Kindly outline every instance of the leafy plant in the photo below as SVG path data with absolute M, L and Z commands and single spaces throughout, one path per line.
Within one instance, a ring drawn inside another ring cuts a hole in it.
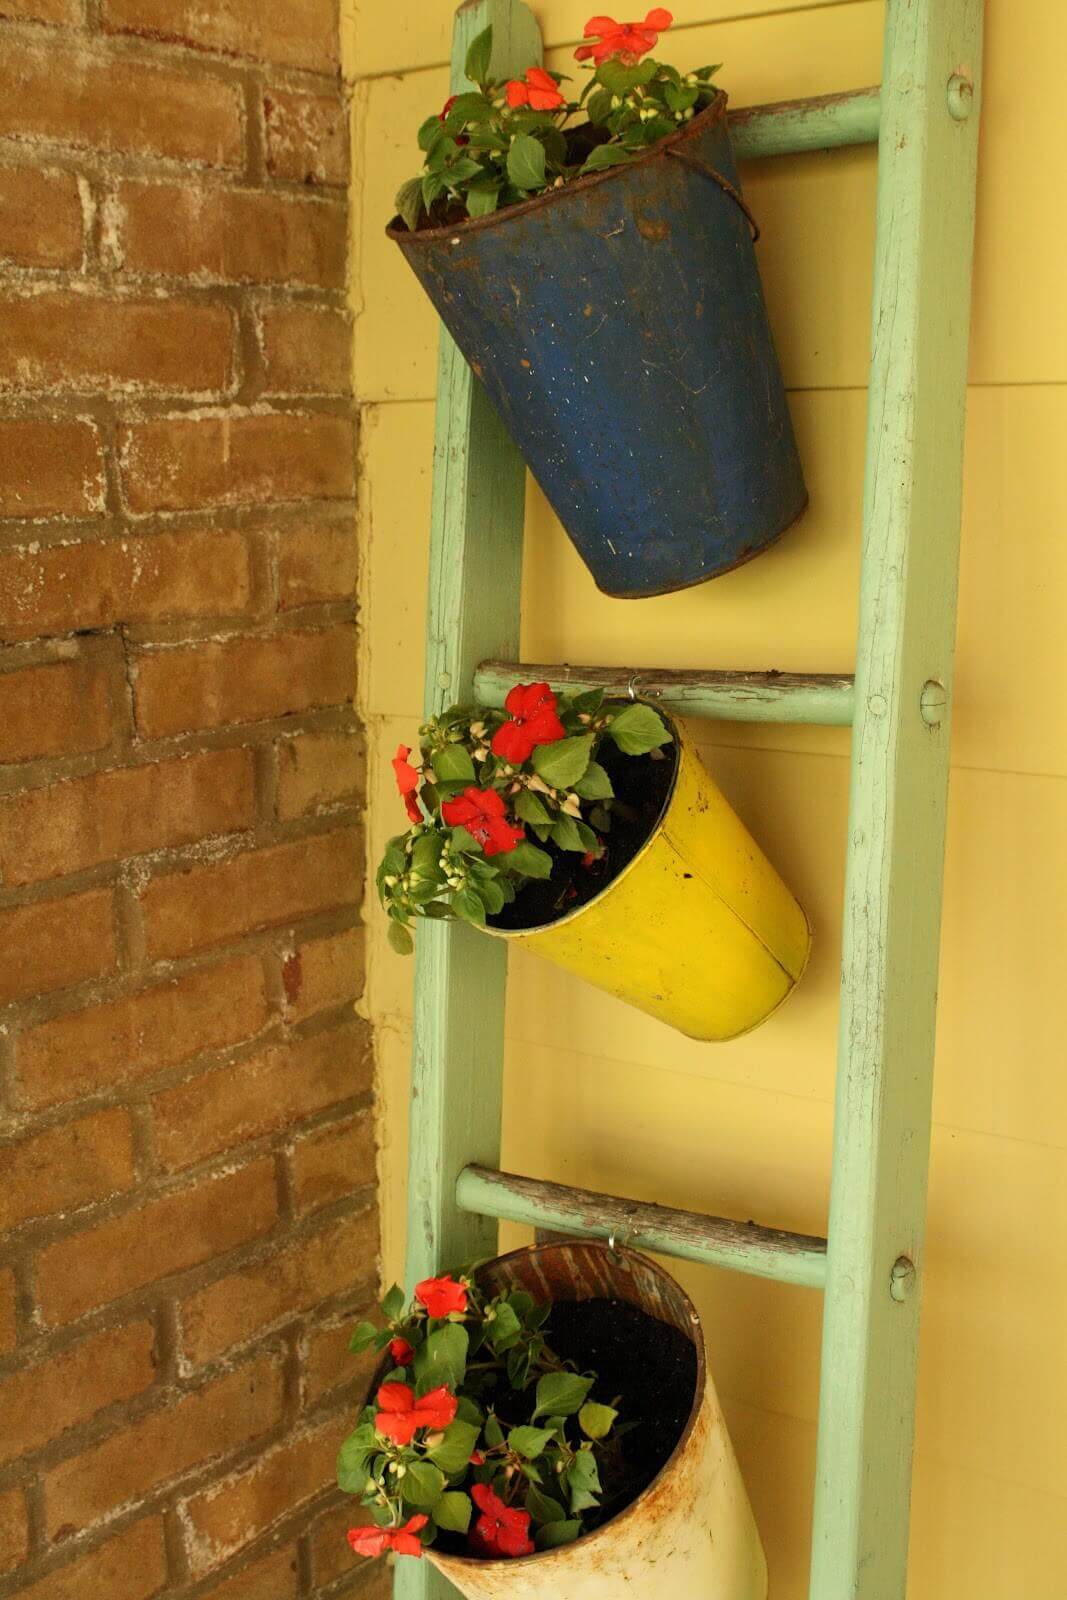
M 350 1530 L 348 1539 L 355 1552 L 372 1557 L 390 1551 L 415 1557 L 443 1531 L 465 1537 L 469 1553 L 491 1558 L 518 1557 L 571 1542 L 584 1533 L 601 1500 L 601 1463 L 610 1449 L 617 1410 L 592 1396 L 597 1375 L 575 1371 L 554 1354 L 544 1334 L 551 1308 L 520 1289 L 485 1297 L 469 1277 L 448 1275 L 419 1283 L 409 1306 L 395 1286 L 381 1303 L 382 1327 L 363 1321 L 349 1341 L 352 1351 L 380 1350 L 393 1364 L 338 1453 L 338 1483 L 367 1507 L 372 1524 Z
M 492 27 L 471 43 L 464 70 L 474 89 L 450 97 L 440 113 L 426 119 L 417 135 L 425 159 L 422 173 L 404 184 L 396 196 L 396 208 L 409 229 L 486 215 L 579 177 L 630 161 L 710 104 L 716 92 L 712 80 L 719 67 L 707 66 L 685 75 L 673 67 L 646 57 L 673 20 L 670 12 L 655 7 L 641 23 L 620 24 L 598 15 L 585 28 L 586 43 L 574 53 L 591 74 L 577 99 L 568 99 L 560 85 L 571 81 L 561 74 L 532 65 L 520 79 L 501 80 L 491 77 Z
M 514 686 L 502 709 L 455 706 L 421 726 L 419 759 L 413 763 L 411 748 L 401 745 L 392 763 L 411 827 L 388 842 L 376 877 L 380 900 L 390 919 L 389 942 L 402 954 L 412 950 L 411 923 L 414 917 L 459 918 L 479 926 L 510 903 L 531 880 L 549 878 L 554 860 L 544 845 L 579 854 L 587 867 L 603 857 L 614 797 L 610 776 L 595 758 L 605 737 L 627 756 L 647 754 L 673 739 L 658 713 L 642 702 L 606 707 L 601 690 L 557 698 L 546 682 Z

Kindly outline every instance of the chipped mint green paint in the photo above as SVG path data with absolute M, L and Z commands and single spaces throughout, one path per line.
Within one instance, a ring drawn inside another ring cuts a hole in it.
M 810 1600 L 901 1600 L 906 1592 L 910 1482 L 932 1082 L 958 560 L 977 143 L 982 0 L 888 0 L 883 64 L 872 345 L 837 1087 Z M 951 81 L 960 75 L 974 84 L 973 111 L 959 121 Z M 924 684 L 937 680 L 946 700 L 935 725 L 923 716 Z M 917 1268 L 909 1293 L 902 1293 L 909 1261 Z
M 495 1252 L 497 1216 L 603 1237 L 629 1224 L 645 1247 L 826 1289 L 810 1600 L 903 1600 L 906 1590 L 908 1516 L 929 1134 L 955 618 L 983 0 L 887 0 L 883 89 L 744 110 L 731 118 L 735 148 L 747 157 L 879 142 L 878 212 L 859 631 L 856 676 L 637 672 L 612 668 L 528 668 L 556 684 L 632 687 L 681 714 L 854 726 L 829 1247 L 818 1241 L 498 1173 L 506 947 L 459 924 L 422 924 L 418 939 L 409 1200 L 408 1282 L 462 1259 Z M 427 710 L 471 693 L 498 704 L 518 651 L 524 472 L 517 454 L 450 339 L 443 336 L 439 376 L 427 654 Z M 497 71 L 519 71 L 541 57 L 537 25 L 520 0 L 476 0 L 458 12 L 451 87 L 459 90 L 468 41 L 492 21 Z M 456 1592 L 427 1562 L 401 1561 L 394 1580 L 397 1600 L 455 1600 Z

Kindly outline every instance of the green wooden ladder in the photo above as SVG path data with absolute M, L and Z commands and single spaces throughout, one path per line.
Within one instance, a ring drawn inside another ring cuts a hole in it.
M 410 1283 L 461 1260 L 495 1254 L 498 1218 L 594 1237 L 617 1232 L 637 1247 L 823 1290 L 825 1301 L 810 1600 L 901 1600 L 905 1593 L 921 1270 L 927 1180 L 956 603 L 983 0 L 888 0 L 881 88 L 733 113 L 734 148 L 746 158 L 878 143 L 877 231 L 856 676 L 637 672 L 634 687 L 684 716 L 853 727 L 833 1164 L 828 1241 L 609 1197 L 499 1172 L 506 948 L 459 923 L 423 923 L 417 941 L 407 1274 Z M 426 715 L 472 693 L 494 705 L 519 677 L 611 687 L 632 682 L 629 670 L 518 665 L 524 466 L 486 397 L 447 335 L 442 336 L 438 385 L 426 674 Z M 496 73 L 518 72 L 540 58 L 540 32 L 522 0 L 471 0 L 457 12 L 451 88 L 460 90 L 468 42 L 492 22 Z M 456 1592 L 425 1561 L 398 1563 L 395 1592 L 403 1600 L 447 1600 Z

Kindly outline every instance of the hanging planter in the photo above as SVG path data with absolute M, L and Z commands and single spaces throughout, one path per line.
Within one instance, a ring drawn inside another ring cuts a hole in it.
M 684 731 L 657 709 L 640 702 L 604 702 L 601 693 L 556 697 L 546 684 L 516 685 L 503 711 L 456 707 L 422 727 L 419 766 L 403 746 L 394 764 L 413 828 L 390 842 L 377 879 L 395 947 L 410 948 L 409 921 L 415 916 L 464 918 L 497 937 L 535 952 L 697 1039 L 722 1042 L 763 1023 L 789 995 L 806 967 L 812 937 L 805 913 L 706 772 Z
M 363 1555 L 426 1556 L 463 1595 L 482 1600 L 615 1600 L 654 1591 L 707 1600 L 765 1600 L 768 1580 L 762 1547 L 707 1364 L 701 1322 L 688 1296 L 664 1270 L 642 1255 L 596 1243 L 568 1242 L 518 1250 L 484 1265 L 469 1279 L 440 1278 L 419 1285 L 409 1311 L 397 1289 L 383 1303 L 385 1330 L 364 1323 L 353 1338 L 353 1348 L 389 1347 L 359 1426 L 340 1450 L 339 1481 L 371 1509 L 375 1525 L 352 1530 L 348 1540 Z
M 741 195 L 726 121 L 726 96 L 710 84 L 711 68 L 686 76 L 643 57 L 671 16 L 649 12 L 657 27 L 628 26 L 583 49 L 595 57 L 595 74 L 579 102 L 565 101 L 556 76 L 534 69 L 506 86 L 488 78 L 488 51 L 476 40 L 466 69 L 480 89 L 458 97 L 420 130 L 428 170 L 397 196 L 404 214 L 388 229 L 493 402 L 600 589 L 619 598 L 671 592 L 725 573 L 766 549 L 802 513 L 807 497 L 753 249 L 755 228 Z

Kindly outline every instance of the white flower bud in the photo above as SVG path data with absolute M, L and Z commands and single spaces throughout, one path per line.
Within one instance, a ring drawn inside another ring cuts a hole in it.
M 561 809 L 566 814 L 572 817 L 580 817 L 581 813 L 581 809 L 580 798 L 575 794 L 569 794 L 563 804 Z
M 431 1450 L 438 1447 L 444 1440 L 445 1436 L 443 1431 L 437 1431 L 425 1437 L 424 1442 L 425 1447 Z
M 550 794 L 553 792 L 548 784 L 536 774 L 527 777 L 525 781 L 528 788 L 532 791 Z
M 475 749 L 474 754 L 474 758 L 480 762 L 484 762 L 489 757 L 490 753 L 489 747 L 482 746 Z
M 395 1466 L 395 1472 L 397 1479 L 402 1479 L 406 1474 L 407 1469 L 405 1465 L 398 1463 Z
M 486 734 L 486 725 L 480 721 L 470 723 L 470 731 L 473 736 L 481 740 L 485 738 Z
M 395 887 L 399 880 L 397 875 L 394 874 L 388 875 L 383 879 L 384 886 L 391 888 Z

